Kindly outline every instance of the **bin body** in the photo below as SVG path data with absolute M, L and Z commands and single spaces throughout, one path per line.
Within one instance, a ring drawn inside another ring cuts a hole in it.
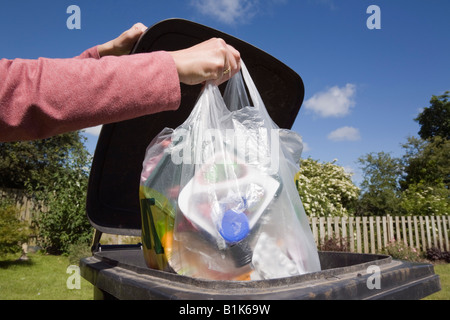
M 81 261 L 82 276 L 95 285 L 95 299 L 112 299 L 141 300 L 145 299 L 184 300 L 329 300 L 392 299 L 420 299 L 440 289 L 439 277 L 435 275 L 432 265 L 393 260 L 390 256 L 341 252 L 319 252 L 323 271 L 287 278 L 252 281 L 216 281 L 197 279 L 148 268 L 145 263 L 141 248 L 128 250 L 105 250 Z

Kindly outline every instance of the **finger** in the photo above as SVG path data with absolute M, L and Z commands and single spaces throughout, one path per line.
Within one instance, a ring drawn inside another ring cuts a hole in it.
M 214 80 L 215 85 L 219 85 L 226 81 L 230 79 L 230 76 L 232 68 L 230 65 L 230 62 L 228 62 L 228 56 L 226 53 L 225 57 L 225 61 L 221 70 L 218 70 L 218 73 Z
M 142 33 L 146 31 L 147 29 L 147 27 L 143 24 L 139 22 L 139 23 L 134 24 L 132 28 L 133 29 L 140 33 Z
M 233 47 L 229 45 L 228 44 L 229 51 L 231 55 L 232 59 L 232 68 L 230 77 L 231 77 L 238 72 L 239 72 L 240 68 L 240 53 Z
M 236 49 L 229 45 L 227 45 L 226 58 L 226 63 L 223 75 L 221 79 L 220 78 L 221 82 L 227 81 L 228 80 L 232 77 L 239 71 L 240 67 L 240 54 Z

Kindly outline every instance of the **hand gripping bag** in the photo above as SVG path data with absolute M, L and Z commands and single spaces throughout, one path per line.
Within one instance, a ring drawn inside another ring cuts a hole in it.
M 140 187 L 143 250 L 146 263 L 151 268 L 173 272 L 192 277 L 216 280 L 255 280 L 287 277 L 321 270 L 316 247 L 294 180 L 294 175 L 299 169 L 299 161 L 302 149 L 301 137 L 292 131 L 279 128 L 271 119 L 244 63 L 242 63 L 242 71 L 229 80 L 223 96 L 213 83 L 207 81 L 188 119 L 176 129 L 165 128 L 148 146 L 143 164 Z

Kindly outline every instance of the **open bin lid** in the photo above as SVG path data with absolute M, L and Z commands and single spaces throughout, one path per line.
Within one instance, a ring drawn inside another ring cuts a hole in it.
M 191 112 L 200 93 L 201 85 L 189 86 L 181 84 L 181 104 L 178 110 L 159 113 L 121 122 L 104 125 L 99 137 L 91 169 L 88 188 L 86 211 L 91 225 L 100 232 L 113 234 L 141 236 L 141 216 L 139 202 L 139 181 L 146 149 L 152 139 L 166 127 L 175 128 L 182 124 Z M 161 50 L 172 51 L 189 47 L 213 37 L 220 37 L 238 50 L 247 67 L 272 119 L 279 127 L 291 129 L 304 98 L 304 85 L 300 76 L 284 64 L 265 52 L 243 41 L 214 29 L 190 21 L 179 19 L 169 19 L 158 23 L 147 29 L 136 44 L 131 54 Z M 226 83 L 219 87 L 224 90 Z

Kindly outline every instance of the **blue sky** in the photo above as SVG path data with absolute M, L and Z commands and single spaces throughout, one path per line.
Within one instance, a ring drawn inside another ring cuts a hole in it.
M 450 89 L 450 0 L 297 0 L 198 0 L 174 1 L 126 0 L 16 1 L 4 0 L 0 9 L 0 58 L 65 58 L 77 55 L 86 49 L 114 38 L 136 22 L 141 22 L 148 26 L 165 19 L 175 17 L 192 20 L 223 31 L 259 47 L 285 63 L 301 76 L 305 84 L 305 101 L 292 128 L 303 137 L 305 145 L 303 156 L 324 161 L 338 160 L 338 164 L 355 173 L 354 182 L 359 183 L 361 176 L 356 160 L 367 153 L 383 151 L 399 157 L 404 153 L 400 145 L 410 136 L 416 136 L 420 126 L 413 120 L 421 109 L 428 106 L 431 95 L 439 95 Z M 69 30 L 65 24 L 70 15 L 66 11 L 71 4 L 81 8 L 81 29 Z M 366 23 L 372 14 L 366 12 L 369 5 L 376 5 L 380 8 L 381 29 L 369 29 Z M 89 150 L 93 152 L 96 141 L 96 134 L 87 133 Z

